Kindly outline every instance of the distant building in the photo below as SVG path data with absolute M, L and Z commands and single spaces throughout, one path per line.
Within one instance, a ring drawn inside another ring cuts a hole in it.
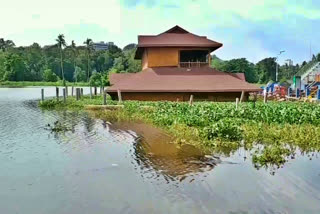
M 115 44 L 112 42 L 107 42 L 105 43 L 104 41 L 100 41 L 102 42 L 93 43 L 93 46 L 94 50 L 98 51 L 103 50 L 108 50 L 109 46 L 113 46 Z

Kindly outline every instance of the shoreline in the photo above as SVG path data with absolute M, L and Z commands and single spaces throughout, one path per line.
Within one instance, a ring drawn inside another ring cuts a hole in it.
M 253 162 L 256 168 L 267 167 L 280 167 L 294 157 L 297 149 L 305 153 L 311 153 L 316 151 L 320 151 L 320 116 L 320 106 L 315 104 L 299 103 L 281 103 L 271 102 L 266 105 L 259 101 L 255 106 L 250 103 L 243 103 L 235 110 L 235 103 L 222 103 L 196 102 L 191 107 L 188 103 L 176 102 L 147 102 L 125 101 L 120 104 L 124 107 L 119 108 L 115 107 L 113 110 L 99 109 L 103 102 L 103 96 L 94 96 L 91 100 L 89 96 L 84 96 L 77 102 L 74 97 L 68 97 L 66 103 L 52 99 L 39 104 L 42 109 L 51 110 L 89 111 L 93 117 L 113 122 L 126 121 L 141 121 L 159 128 L 173 137 L 176 144 L 179 145 L 189 144 L 205 150 L 228 155 L 243 147 L 251 153 L 253 157 Z M 108 99 L 107 104 L 111 106 L 118 106 L 118 102 Z M 99 106 L 90 110 L 85 109 L 87 105 Z
M 60 82 L 44 82 L 26 81 L 17 82 L 13 81 L 3 81 L 5 82 L 0 82 L 0 88 L 14 88 L 33 87 L 39 87 L 50 86 L 55 87 L 57 86 L 62 87 L 64 83 Z M 66 82 L 66 85 L 72 87 L 70 86 L 84 87 L 89 86 L 89 84 L 85 82 L 74 83 L 72 82 Z

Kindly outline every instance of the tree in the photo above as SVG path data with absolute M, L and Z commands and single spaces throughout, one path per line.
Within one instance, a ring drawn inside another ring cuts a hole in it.
M 60 51 L 60 66 L 62 78 L 64 86 L 66 85 L 65 80 L 64 74 L 63 63 L 63 47 L 66 47 L 66 42 L 64 38 L 64 35 L 63 34 L 59 34 L 57 39 L 56 40 L 58 46 Z
M 212 66 L 218 70 L 226 72 L 235 73 L 244 73 L 247 81 L 253 83 L 258 81 L 256 70 L 253 63 L 251 63 L 246 59 L 244 58 L 234 59 L 227 61 L 223 61 L 220 59 L 216 57 L 214 57 L 212 61 Z
M 90 78 L 90 86 L 94 86 L 99 87 L 103 85 L 102 82 L 101 74 L 97 72 L 94 72 Z
M 10 53 L 12 54 L 5 55 L 4 68 L 5 72 L 3 76 L 3 80 L 8 81 L 23 81 L 24 79 L 24 73 L 26 68 L 23 60 L 19 55 Z
M 43 73 L 43 80 L 47 82 L 57 82 L 59 78 L 58 77 L 55 73 L 53 73 L 51 69 L 45 69 Z
M 135 50 L 137 46 L 135 43 L 131 43 L 127 45 L 123 48 L 123 51 L 130 51 L 134 49 Z
M 85 42 L 83 43 L 86 45 L 87 57 L 87 80 L 89 83 L 90 73 L 90 55 L 91 51 L 93 48 L 93 43 L 91 39 L 87 38 Z
M 74 71 L 75 73 L 76 68 L 76 64 L 77 50 L 76 45 L 74 41 L 75 40 L 72 40 L 70 48 L 71 48 L 73 60 Z
M 276 65 L 275 58 L 271 57 L 270 58 L 266 58 L 258 62 L 255 67 L 257 72 L 258 78 L 259 83 L 266 83 L 271 80 L 274 81 L 275 81 L 276 77 Z
M 85 82 L 87 78 L 86 77 L 86 72 L 79 67 L 77 65 L 74 73 L 74 78 L 75 82 Z
M 317 61 L 320 62 L 320 53 L 318 53 L 317 56 Z
M 10 48 L 14 47 L 15 45 L 13 41 L 11 40 L 5 40 L 2 38 L 0 38 L 0 50 L 2 50 L 4 52 Z

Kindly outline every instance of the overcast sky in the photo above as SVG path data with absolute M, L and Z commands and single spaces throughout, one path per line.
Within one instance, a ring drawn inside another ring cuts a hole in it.
M 53 44 L 58 34 L 63 33 L 68 43 L 74 40 L 81 45 L 86 38 L 90 38 L 96 41 L 114 41 L 118 46 L 122 47 L 129 43 L 137 43 L 137 34 L 158 34 L 176 25 L 180 26 L 193 33 L 206 36 L 225 45 L 215 53 L 222 59 L 240 58 L 245 57 L 254 63 L 266 57 L 276 56 L 281 49 L 286 51 L 280 58 L 281 62 L 289 58 L 300 64 L 304 60 L 310 60 L 310 43 L 312 54 L 320 53 L 320 0 L 314 0 L 185 0 L 181 1 L 177 0 L 67 0 L 1 0 L 0 27 L 0 38 L 10 39 L 14 41 L 17 46 L 31 44 L 36 41 L 41 45 Z

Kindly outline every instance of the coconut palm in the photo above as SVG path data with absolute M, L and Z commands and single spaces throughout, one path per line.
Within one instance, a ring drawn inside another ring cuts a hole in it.
M 2 38 L 0 38 L 0 50 L 4 51 L 3 52 L 7 50 L 7 49 L 15 46 L 14 42 L 11 40 L 5 40 Z
M 93 43 L 91 39 L 87 38 L 85 42 L 84 40 L 84 44 L 86 45 L 87 53 L 87 80 L 89 83 L 90 73 L 90 53 L 93 48 Z
M 65 85 L 65 79 L 64 75 L 63 62 L 63 47 L 66 47 L 66 42 L 63 34 L 59 34 L 56 40 L 58 46 L 60 50 L 60 63 L 61 73 L 63 81 L 64 87 Z

